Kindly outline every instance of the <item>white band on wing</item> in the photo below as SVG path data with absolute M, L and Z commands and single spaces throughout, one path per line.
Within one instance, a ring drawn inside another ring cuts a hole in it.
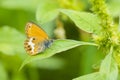
M 34 52 L 34 50 L 35 44 L 32 42 L 33 38 L 30 38 L 28 44 L 29 45 L 30 45 L 32 50 L 31 51 L 33 54 Z

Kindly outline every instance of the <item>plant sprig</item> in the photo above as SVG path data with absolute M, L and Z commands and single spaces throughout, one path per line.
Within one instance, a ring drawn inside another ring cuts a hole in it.
M 96 43 L 100 45 L 100 48 L 104 49 L 106 52 L 107 48 L 109 50 L 111 46 L 115 46 L 115 47 L 119 45 L 120 45 L 119 40 L 120 39 L 118 35 L 119 35 L 118 29 L 116 25 L 114 25 L 114 22 L 111 16 L 106 4 L 105 5 L 105 0 L 91 0 L 92 8 L 93 12 L 100 18 L 100 24 L 102 29 L 100 34 L 99 32 L 99 35 L 94 35 L 93 37 Z

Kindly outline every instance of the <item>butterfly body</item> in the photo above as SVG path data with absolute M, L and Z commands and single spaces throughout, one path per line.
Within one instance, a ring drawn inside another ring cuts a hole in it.
M 41 52 L 42 52 L 52 44 L 53 40 L 51 39 L 49 39 L 48 35 L 44 32 L 46 31 L 44 31 L 35 24 L 30 22 L 28 23 L 27 23 L 26 27 L 25 31 L 26 30 L 27 39 L 25 41 L 24 46 L 28 54 L 33 55 L 35 55 Z

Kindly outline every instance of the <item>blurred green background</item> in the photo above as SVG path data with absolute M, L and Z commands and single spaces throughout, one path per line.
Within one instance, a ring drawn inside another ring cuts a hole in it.
M 0 80 L 70 80 L 79 76 L 93 72 L 98 70 L 99 68 L 99 64 L 104 57 L 104 53 L 102 53 L 95 48 L 97 47 L 87 46 L 82 46 L 78 47 L 62 52 L 47 59 L 32 62 L 27 65 L 20 71 L 18 71 L 19 68 L 22 63 L 26 58 L 28 56 L 25 51 L 24 48 L 24 40 L 26 39 L 25 30 L 25 26 L 27 22 L 32 21 L 40 25 L 47 32 L 50 37 L 50 38 L 57 39 L 70 39 L 84 41 L 91 41 L 91 39 L 90 34 L 89 34 L 78 29 L 72 21 L 68 18 L 62 14 L 61 14 L 54 16 L 55 18 L 50 20 L 46 21 L 41 17 L 47 15 L 48 9 L 50 8 L 52 9 L 53 7 L 57 9 L 61 8 L 68 9 L 74 9 L 72 10 L 91 12 L 91 5 L 89 0 L 37 0 L 0 0 Z M 120 14 L 120 0 L 107 0 L 106 3 L 111 12 L 116 24 L 118 23 L 118 17 Z M 43 24 L 42 21 L 40 23 L 40 19 L 43 20 Z M 48 5 L 49 3 L 50 1 L 50 5 Z M 54 5 L 56 4 L 57 6 Z

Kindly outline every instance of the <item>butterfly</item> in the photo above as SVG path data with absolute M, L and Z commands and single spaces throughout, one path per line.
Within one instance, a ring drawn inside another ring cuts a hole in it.
M 53 43 L 53 39 L 49 39 L 49 38 L 45 31 L 39 27 L 39 26 L 32 22 L 29 22 L 26 24 L 25 31 L 27 38 L 24 43 L 24 47 L 26 51 L 29 55 L 35 55 L 39 53 L 44 51 L 45 49 L 51 47 L 49 46 Z

